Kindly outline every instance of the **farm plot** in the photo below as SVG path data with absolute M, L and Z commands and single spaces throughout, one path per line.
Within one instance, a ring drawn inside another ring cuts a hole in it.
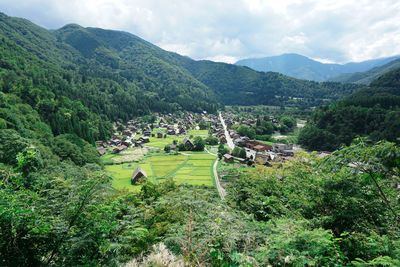
M 106 172 L 110 174 L 113 178 L 112 182 L 112 186 L 117 189 L 122 189 L 124 188 L 128 190 L 133 192 L 137 192 L 141 190 L 141 185 L 131 185 L 131 179 L 132 175 L 136 168 L 139 166 L 145 171 L 148 176 L 149 181 L 155 182 L 153 172 L 150 163 L 123 163 L 125 164 L 107 165 L 105 167 Z
M 146 144 L 146 145 L 163 149 L 166 145 L 171 144 L 172 144 L 174 140 L 177 140 L 178 143 L 183 141 L 183 137 L 173 136 L 167 136 L 167 138 L 163 138 L 151 137 L 149 139 L 150 142 Z
M 208 130 L 190 130 L 189 133 L 189 135 L 198 136 L 208 136 Z
M 169 174 L 176 170 L 178 168 L 187 160 L 187 156 L 181 155 L 169 155 L 167 156 L 155 156 L 148 158 L 148 162 L 150 162 L 152 166 L 152 168 L 157 178 L 164 178 Z
M 145 155 L 149 152 L 147 148 L 128 148 L 128 149 L 118 154 L 108 154 L 101 157 L 101 161 L 102 160 L 104 164 L 117 164 L 127 162 L 139 161 L 143 159 Z
M 178 183 L 183 183 L 195 185 L 202 185 L 213 186 L 214 184 L 212 173 L 212 165 L 215 159 L 215 157 L 211 155 L 190 155 L 188 160 L 183 167 L 182 167 L 176 172 L 174 176 L 174 180 Z
M 127 188 L 129 191 L 138 192 L 142 185 L 131 185 L 131 177 L 135 169 L 139 166 L 145 171 L 148 176 L 148 180 L 154 183 L 158 183 L 162 182 L 167 178 L 172 177 L 174 181 L 180 184 L 187 184 L 213 186 L 214 184 L 212 170 L 212 166 L 216 157 L 206 154 L 208 155 L 156 155 L 148 156 L 140 162 L 118 164 L 105 166 L 106 171 L 113 177 L 112 186 L 117 189 Z

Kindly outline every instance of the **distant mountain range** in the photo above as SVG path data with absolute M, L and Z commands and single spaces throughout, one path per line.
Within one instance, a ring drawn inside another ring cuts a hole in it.
M 379 67 L 392 61 L 400 58 L 400 55 L 391 57 L 369 60 L 361 62 L 352 62 L 344 64 L 329 64 L 320 62 L 298 54 L 282 54 L 284 55 L 261 58 L 252 58 L 240 60 L 235 65 L 246 66 L 258 71 L 269 72 L 267 71 L 277 72 L 300 79 L 319 81 L 325 81 L 331 78 L 342 74 L 346 74 L 358 72 L 364 72 L 376 67 Z M 338 78 L 336 81 L 342 82 L 342 79 Z
M 330 78 L 329 77 L 329 81 L 339 82 L 346 83 L 353 83 L 369 85 L 373 80 L 390 71 L 400 68 L 400 59 L 396 59 L 384 65 L 370 69 L 370 70 L 363 72 L 359 72 L 344 74 Z

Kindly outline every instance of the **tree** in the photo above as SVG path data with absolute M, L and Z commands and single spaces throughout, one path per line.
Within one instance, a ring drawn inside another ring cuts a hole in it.
M 233 150 L 232 155 L 235 157 L 239 157 L 239 156 L 241 149 L 240 148 L 236 146 Z
M 178 151 L 185 151 L 186 149 L 185 145 L 182 143 L 180 143 L 177 147 Z
M 246 136 L 250 138 L 251 139 L 253 139 L 255 137 L 256 133 L 254 129 L 246 125 L 240 125 L 237 130 L 239 135 Z
M 229 149 L 227 148 L 222 144 L 221 143 L 218 147 L 218 153 L 222 155 L 229 153 Z M 221 157 L 222 159 L 222 156 Z
M 390 199 L 387 193 L 389 188 L 384 188 L 388 186 L 388 182 L 399 175 L 400 157 L 400 149 L 393 143 L 382 141 L 373 146 L 369 145 L 365 138 L 357 138 L 351 145 L 333 153 L 334 157 L 330 157 L 327 161 L 333 169 L 344 168 L 352 166 L 350 169 L 352 173 L 357 174 L 362 173 L 367 174 L 365 178 L 370 180 L 373 186 L 375 186 L 386 207 L 392 214 L 398 225 L 400 225 L 400 218 L 398 214 L 399 210 L 393 206 L 397 206 L 397 201 Z
M 17 154 L 23 151 L 28 145 L 28 140 L 24 138 L 21 137 L 15 130 L 9 129 L 0 129 L 0 162 L 2 162 L 8 164 L 15 164 L 16 162 L 16 158 Z
M 203 151 L 205 146 L 205 142 L 200 136 L 196 136 L 194 139 L 193 143 L 194 145 L 194 151 Z
M 202 129 L 206 127 L 207 127 L 207 125 L 204 120 L 202 120 L 199 122 L 199 126 L 201 130 Z
M 280 124 L 282 125 L 282 124 L 286 126 L 289 130 L 293 130 L 296 125 L 296 120 L 292 117 L 287 116 L 283 116 L 280 120 Z
M 210 135 L 211 136 L 208 136 L 205 140 L 206 144 L 209 145 L 217 145 L 219 141 L 218 138 L 214 137 Z
M 246 151 L 244 148 L 240 150 L 238 157 L 245 159 L 247 157 L 246 152 Z
M 164 148 L 164 150 L 167 154 L 168 153 L 172 150 L 171 149 L 170 145 L 166 145 Z

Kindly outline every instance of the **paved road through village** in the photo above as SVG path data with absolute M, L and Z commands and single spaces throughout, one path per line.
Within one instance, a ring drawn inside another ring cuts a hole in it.
M 227 142 L 227 144 L 232 151 L 235 147 L 235 146 L 232 139 L 229 134 L 228 129 L 227 131 L 227 127 L 221 114 L 222 113 L 219 113 L 219 117 L 222 125 L 224 129 L 225 135 Z

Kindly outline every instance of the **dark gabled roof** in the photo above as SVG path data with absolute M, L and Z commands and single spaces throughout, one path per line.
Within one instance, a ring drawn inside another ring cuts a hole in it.
M 187 141 L 188 142 L 193 146 L 194 145 L 192 141 L 188 138 L 187 137 L 185 138 L 184 139 L 182 143 L 186 145 Z
M 139 166 L 139 168 L 138 166 L 132 175 L 132 179 L 133 179 L 140 173 L 147 178 L 147 175 L 145 171 Z

